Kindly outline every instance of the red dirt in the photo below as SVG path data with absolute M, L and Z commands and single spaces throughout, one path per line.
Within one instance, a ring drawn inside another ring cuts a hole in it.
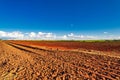
M 14 42 L 30 45 L 45 46 L 47 47 L 58 48 L 73 49 L 79 49 L 83 48 L 84 49 L 91 50 L 106 51 L 119 51 L 120 53 L 120 42 L 76 42 L 72 41 L 74 42 L 70 41 L 72 42 L 69 41 L 67 42 L 68 41 L 64 42 L 60 41 L 62 42 L 58 41 L 12 41 Z
M 80 52 L 70 51 L 52 50 L 48 50 L 40 48 L 40 43 L 39 45 L 34 47 L 33 44 L 36 45 L 41 42 L 34 42 L 20 41 L 19 41 L 0 41 L 0 80 L 120 80 L 120 58 L 112 57 L 101 55 L 92 54 Z M 46 45 L 51 44 L 49 45 L 51 48 L 51 45 L 55 44 L 55 48 L 57 42 L 54 43 L 46 42 Z M 64 43 L 66 43 L 68 47 L 76 44 L 78 43 L 70 43 L 69 46 L 67 42 Z M 60 44 L 64 42 L 61 42 L 58 44 L 62 45 L 66 45 L 64 44 Z M 43 47 L 44 45 L 45 47 L 45 42 L 42 42 L 43 44 L 44 43 Z M 89 46 L 92 43 L 88 43 Z

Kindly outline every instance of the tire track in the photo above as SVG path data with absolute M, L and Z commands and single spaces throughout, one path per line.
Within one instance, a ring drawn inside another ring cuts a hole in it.
M 87 71 L 94 73 L 98 75 L 104 76 L 105 77 L 109 79 L 115 79 L 113 78 L 107 77 L 107 76 L 94 72 L 88 69 Z M 20 50 L 28 51 L 29 53 L 29 50 L 23 49 Z M 79 67 L 82 69 L 87 70 L 85 68 Z M 29 46 L 19 45 L 22 46 L 27 47 Z M 31 48 L 33 49 L 33 47 L 28 47 Z M 34 53 L 31 51 L 30 51 L 30 52 Z M 18 45 L 17 43 L 16 45 Z M 35 47 L 34 49 L 36 49 Z M 46 51 L 45 49 L 44 51 Z M 41 50 L 41 49 L 40 48 L 40 50 Z M 71 66 L 71 63 L 70 64 Z M 73 66 L 73 65 L 72 64 L 72 66 Z M 77 65 L 77 67 L 78 67 L 78 66 Z M 111 72 L 110 71 L 110 73 L 111 73 Z M 113 73 L 112 72 L 112 74 L 113 74 Z

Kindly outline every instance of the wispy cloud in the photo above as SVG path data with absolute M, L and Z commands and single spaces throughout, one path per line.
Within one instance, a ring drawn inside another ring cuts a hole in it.
M 112 35 L 113 36 L 109 35 L 107 36 L 105 35 L 104 37 L 89 35 L 81 35 L 83 34 L 77 35 L 73 33 L 68 34 L 64 34 L 59 36 L 56 34 L 49 32 L 50 33 L 40 32 L 29 32 L 27 33 L 18 31 L 8 32 L 4 31 L 0 31 L 0 38 L 3 39 L 7 39 L 22 40 L 86 40 L 90 39 L 88 40 L 92 39 L 90 40 L 95 39 L 120 39 L 120 36 L 116 36 Z M 108 32 L 104 32 L 105 34 Z
M 108 34 L 108 32 L 103 32 L 104 34 Z

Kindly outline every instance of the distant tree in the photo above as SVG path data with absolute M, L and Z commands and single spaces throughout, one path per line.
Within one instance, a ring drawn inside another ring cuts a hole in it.
M 110 42 L 112 40 L 105 40 L 105 42 Z
M 120 39 L 116 39 L 112 41 L 116 42 L 119 42 L 120 40 Z

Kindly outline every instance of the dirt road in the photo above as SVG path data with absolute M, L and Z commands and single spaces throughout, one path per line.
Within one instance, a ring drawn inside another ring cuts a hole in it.
M 14 44 L 9 42 L 1 41 L 0 42 L 0 80 L 120 80 L 120 59 L 118 58 L 111 57 L 99 55 L 84 53 L 80 52 L 68 51 L 57 51 L 47 50 L 22 44 Z

